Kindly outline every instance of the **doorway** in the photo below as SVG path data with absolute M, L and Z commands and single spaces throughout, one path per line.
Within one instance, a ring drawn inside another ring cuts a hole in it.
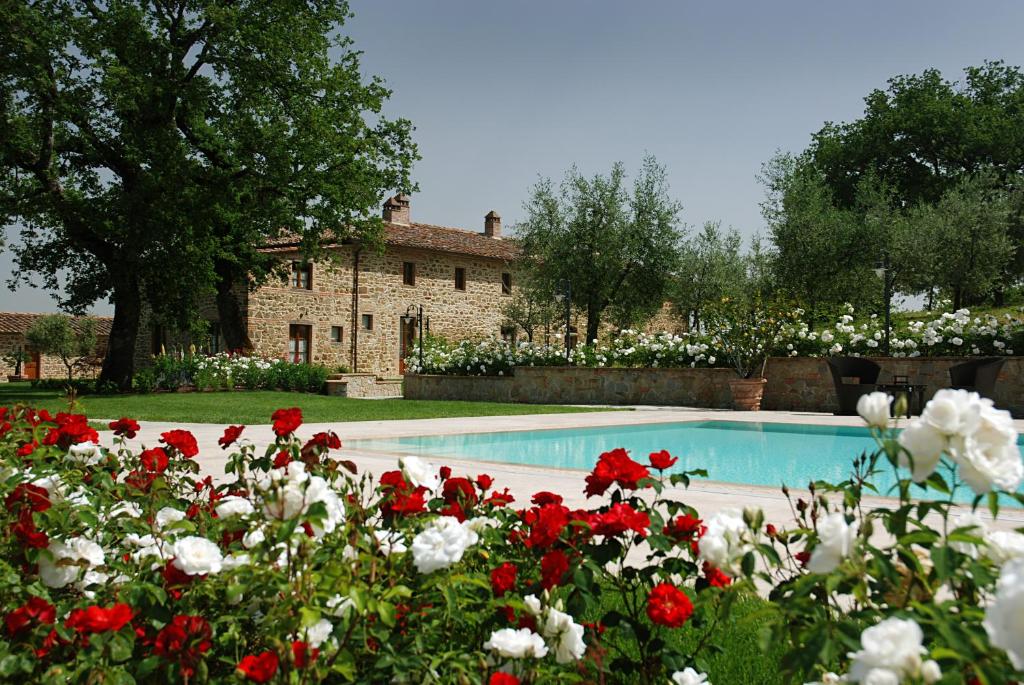
M 40 367 L 41 369 L 40 353 L 29 351 L 29 358 L 23 365 L 22 376 L 27 379 L 36 380 L 40 378 Z
M 404 375 L 406 368 L 405 359 L 415 348 L 416 343 L 417 321 L 415 317 L 404 317 L 399 317 L 400 344 L 399 365 L 399 374 Z

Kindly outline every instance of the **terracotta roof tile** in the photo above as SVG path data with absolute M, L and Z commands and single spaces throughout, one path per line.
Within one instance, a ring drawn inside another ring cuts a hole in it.
M 35 321 L 46 314 L 34 313 L 0 312 L 0 333 L 26 333 Z M 96 334 L 100 337 L 109 337 L 113 319 L 109 317 L 87 317 L 95 320 Z
M 484 234 L 457 228 L 445 227 L 414 222 L 409 224 L 385 223 L 385 241 L 387 246 L 407 247 L 510 261 L 520 258 L 520 251 L 518 242 L 512 239 L 498 239 L 489 237 Z M 295 236 L 284 236 L 267 241 L 268 248 L 280 248 L 294 246 L 298 241 Z

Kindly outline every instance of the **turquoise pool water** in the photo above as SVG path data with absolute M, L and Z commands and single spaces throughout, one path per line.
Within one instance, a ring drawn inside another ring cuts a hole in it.
M 852 460 L 863 452 L 875 450 L 876 444 L 866 428 L 801 424 L 702 421 L 693 422 L 414 437 L 379 440 L 347 441 L 348 447 L 440 458 L 444 457 L 546 466 L 590 471 L 601 453 L 619 447 L 629 450 L 634 459 L 646 463 L 648 453 L 664 449 L 681 458 L 675 469 L 707 469 L 710 480 L 777 487 L 784 483 L 793 487 L 804 488 L 813 480 L 841 481 L 850 475 Z M 880 492 L 885 493 L 896 481 L 887 470 L 875 480 Z M 971 494 L 964 489 L 962 500 L 971 501 Z

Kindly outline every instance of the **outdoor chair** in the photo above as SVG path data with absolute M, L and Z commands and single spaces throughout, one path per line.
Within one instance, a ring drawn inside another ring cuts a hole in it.
M 860 397 L 875 391 L 881 368 L 878 364 L 867 359 L 856 357 L 840 357 L 827 360 L 833 379 L 839 407 L 836 415 L 857 415 L 857 403 Z M 849 382 L 852 378 L 856 382 Z
M 1005 360 L 1001 358 L 983 358 L 954 365 L 949 368 L 951 387 L 955 389 L 962 389 L 976 392 L 983 397 L 993 399 L 995 387 L 999 373 Z

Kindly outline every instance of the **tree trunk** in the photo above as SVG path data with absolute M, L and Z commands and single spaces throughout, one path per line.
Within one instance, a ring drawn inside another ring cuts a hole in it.
M 597 339 L 600 325 L 600 313 L 595 309 L 597 308 L 588 307 L 587 316 L 587 331 L 586 344 L 590 344 L 590 342 Z
M 953 291 L 953 308 L 955 312 L 960 309 L 962 305 L 963 294 L 961 287 L 957 286 Z
M 253 345 L 248 335 L 247 328 L 243 320 L 237 296 L 233 289 L 235 278 L 230 266 L 222 262 L 218 261 L 215 268 L 217 275 L 217 287 L 216 300 L 221 332 L 224 337 L 226 348 L 231 351 L 240 350 L 247 354 L 253 353 Z
M 134 358 L 140 320 L 141 306 L 140 285 L 136 276 L 132 275 L 116 279 L 113 291 L 115 310 L 106 353 L 99 379 L 99 383 L 110 383 L 125 392 L 131 389 L 134 366 Z

